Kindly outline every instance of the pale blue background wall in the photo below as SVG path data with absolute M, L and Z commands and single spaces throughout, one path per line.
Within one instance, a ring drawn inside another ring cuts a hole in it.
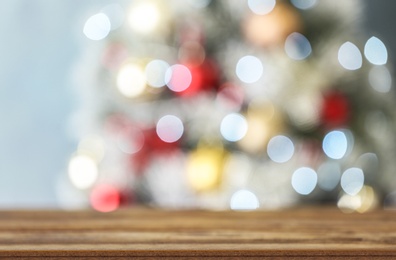
M 0 5 L 0 207 L 50 207 L 56 205 L 54 184 L 64 168 L 67 158 L 75 145 L 67 135 L 66 130 L 67 121 L 74 104 L 70 83 L 70 71 L 83 46 L 77 30 L 88 5 L 76 0 L 59 1 L 37 0 L 1 0 Z

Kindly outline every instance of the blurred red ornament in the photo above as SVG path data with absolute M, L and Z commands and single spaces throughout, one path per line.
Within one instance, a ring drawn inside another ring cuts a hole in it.
M 132 154 L 136 153 L 141 150 L 144 145 L 145 141 L 145 137 L 143 132 L 142 127 L 133 122 L 125 116 L 120 114 L 116 114 L 108 117 L 105 122 L 104 129 L 108 135 L 112 137 L 113 140 L 119 149 L 123 152 L 127 154 Z
M 144 137 L 145 143 L 143 147 L 136 153 L 131 155 L 130 160 L 131 158 L 131 166 L 135 169 L 137 173 L 142 173 L 153 157 L 159 154 L 165 154 L 179 150 L 180 145 L 178 141 L 170 143 L 162 141 L 157 134 L 155 129 L 144 130 Z
M 344 125 L 349 122 L 350 112 L 350 107 L 349 102 L 346 96 L 342 93 L 338 91 L 334 91 L 328 93 L 324 95 L 322 109 L 321 114 L 322 124 L 327 127 L 338 127 Z
M 183 30 L 179 50 L 179 63 L 187 67 L 191 74 L 191 84 L 185 89 L 177 93 L 178 95 L 185 96 L 191 96 L 203 91 L 207 91 L 217 87 L 219 83 L 220 75 L 220 69 L 217 63 L 212 59 L 208 58 L 204 45 L 204 36 L 200 27 L 189 25 L 191 26 L 184 29 L 190 28 L 190 30 Z
M 108 116 L 107 117 L 104 123 L 103 128 L 105 131 L 113 135 L 116 135 L 126 127 L 131 124 L 131 121 L 125 115 L 121 114 L 112 114 Z
M 244 100 L 244 95 L 245 97 L 244 91 L 241 87 L 230 82 L 226 82 L 220 86 L 219 91 L 217 94 L 217 102 L 219 102 L 224 106 L 237 110 L 241 108 L 243 104 Z
M 203 91 L 209 91 L 217 88 L 219 84 L 220 72 L 219 68 L 215 61 L 209 59 L 205 59 L 202 63 L 198 65 L 194 63 L 190 63 L 182 64 L 189 69 L 192 77 L 189 87 L 184 90 L 176 93 L 179 95 L 182 96 L 192 96 Z
M 102 212 L 108 212 L 116 210 L 119 207 L 121 199 L 120 192 L 114 187 L 110 185 L 106 184 L 101 184 L 95 187 L 92 189 L 90 197 L 91 206 L 96 210 Z
M 162 152 L 176 149 L 180 146 L 178 141 L 174 142 L 166 142 L 160 139 L 155 129 L 145 130 L 146 149 L 147 148 L 152 152 Z

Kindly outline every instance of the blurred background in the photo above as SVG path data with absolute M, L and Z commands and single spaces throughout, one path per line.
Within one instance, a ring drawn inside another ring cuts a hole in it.
M 100 47 L 101 43 L 87 38 L 83 31 L 86 21 L 102 7 L 118 1 L 79 1 L 75 0 L 59 1 L 36 0 L 32 1 L 14 0 L 2 0 L 0 11 L 0 31 L 1 35 L 0 54 L 0 208 L 59 208 L 59 189 L 66 173 L 70 157 L 76 149 L 78 142 L 73 132 L 71 120 L 80 100 L 75 91 L 76 85 L 74 75 L 81 62 L 81 56 Z M 375 1 L 363 0 L 358 3 L 364 8 L 361 17 L 363 35 L 375 35 L 381 39 L 386 46 L 389 54 L 389 64 L 394 63 L 396 52 L 396 38 L 393 26 L 396 2 L 391 0 Z

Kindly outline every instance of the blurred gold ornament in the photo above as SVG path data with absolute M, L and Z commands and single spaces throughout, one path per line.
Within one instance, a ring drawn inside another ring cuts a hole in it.
M 225 150 L 220 146 L 198 146 L 198 148 L 190 153 L 187 164 L 187 178 L 189 183 L 191 187 L 197 191 L 207 191 L 218 187 L 221 182 L 226 156 Z
M 248 112 L 246 118 L 248 125 L 248 129 L 245 137 L 238 142 L 239 146 L 246 151 L 252 153 L 258 153 L 264 151 L 270 138 L 282 132 L 283 127 L 283 119 L 279 111 L 270 103 L 263 103 L 257 104 L 257 101 L 255 101 L 250 104 Z
M 264 15 L 260 15 L 252 13 L 250 14 L 242 25 L 245 36 L 249 41 L 255 45 L 262 47 L 267 47 L 277 45 L 282 45 L 289 34 L 293 32 L 299 32 L 302 27 L 302 22 L 300 17 L 295 9 L 287 4 L 277 3 L 273 10 L 269 13 Z

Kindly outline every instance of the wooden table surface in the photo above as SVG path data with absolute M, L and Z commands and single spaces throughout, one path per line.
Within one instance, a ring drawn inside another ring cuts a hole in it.
M 376 211 L 363 214 L 344 214 L 336 208 L 311 207 L 274 211 L 231 212 L 185 211 L 168 211 L 152 209 L 134 208 L 108 213 L 89 211 L 64 212 L 60 211 L 0 211 L 0 257 L 27 256 L 31 257 L 56 256 L 66 257 L 75 256 L 97 258 L 107 256 L 127 257 L 132 256 L 149 257 L 160 256 L 172 258 L 177 256 L 202 258 L 202 256 L 221 257 L 257 257 L 268 256 L 272 258 L 290 256 L 296 258 L 314 257 L 316 259 L 330 256 L 371 259 L 386 256 L 396 258 L 396 211 Z

